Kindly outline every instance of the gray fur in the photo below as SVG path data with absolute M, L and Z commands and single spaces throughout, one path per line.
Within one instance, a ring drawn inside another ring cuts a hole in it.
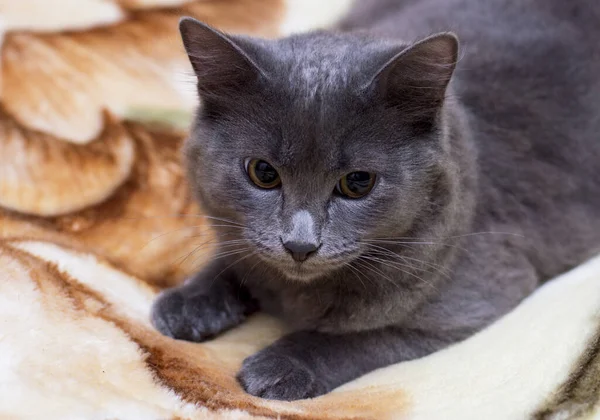
M 189 19 L 181 23 L 183 40 L 199 77 L 199 90 L 203 103 L 186 148 L 190 180 L 199 199 L 216 226 L 224 254 L 183 287 L 166 293 L 156 302 L 152 320 L 162 332 L 176 338 L 200 341 L 236 324 L 259 307 L 282 318 L 296 331 L 246 360 L 237 378 L 250 394 L 287 400 L 317 396 L 378 367 L 427 355 L 476 332 L 515 307 L 542 282 L 580 263 L 600 249 L 600 5 L 593 0 L 488 0 L 363 0 L 335 32 L 319 32 L 272 41 L 226 36 Z M 355 200 L 344 199 L 333 192 L 340 177 L 356 169 L 378 173 L 377 185 L 368 196 Z M 280 189 L 260 190 L 249 181 L 243 163 L 248 158 L 262 158 L 276 167 L 283 181 Z M 283 246 L 282 238 L 322 244 L 315 254 L 302 263 L 295 262 Z M 438 31 L 455 31 L 463 45 L 457 57 L 455 37 L 447 33 L 415 43 Z

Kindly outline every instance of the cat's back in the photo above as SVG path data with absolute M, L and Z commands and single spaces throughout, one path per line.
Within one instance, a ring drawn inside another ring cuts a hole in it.
M 586 101 L 580 94 L 584 90 L 597 92 L 600 88 L 599 78 L 600 64 L 600 3 L 596 0 L 485 0 L 365 0 L 357 3 L 354 9 L 341 25 L 345 29 L 366 29 L 380 36 L 410 41 L 414 41 L 436 32 L 451 31 L 456 32 L 461 42 L 461 56 L 457 67 L 456 82 L 457 93 L 468 102 L 477 100 L 502 101 L 505 97 L 513 99 L 515 92 L 535 100 L 543 98 L 549 100 L 578 96 L 579 101 Z
M 600 127 L 600 41 L 600 3 L 596 0 L 397 0 L 362 0 L 340 26 L 345 29 L 364 29 L 381 36 L 409 41 L 415 41 L 436 32 L 451 31 L 457 33 L 461 43 L 461 53 L 454 79 L 454 94 L 480 118 L 505 129 L 522 129 L 527 116 L 527 124 L 553 120 L 552 127 Z
M 454 79 L 454 93 L 469 111 L 479 156 L 480 178 L 480 227 L 493 219 L 501 230 L 511 230 L 516 225 L 529 238 L 548 277 L 579 261 L 600 246 L 600 41 L 600 3 L 596 0 L 368 0 L 361 3 L 341 26 L 346 29 L 367 29 L 381 35 L 411 41 L 439 31 L 455 31 L 461 40 L 462 52 Z

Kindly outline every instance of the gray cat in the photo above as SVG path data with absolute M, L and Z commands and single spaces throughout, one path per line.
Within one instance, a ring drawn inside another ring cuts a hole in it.
M 543 281 L 580 263 L 600 249 L 600 5 L 596 0 L 408 0 L 400 1 L 361 1 L 336 31 L 305 34 L 274 41 L 225 35 L 189 18 L 181 21 L 182 38 L 196 73 L 202 105 L 186 148 L 190 181 L 220 240 L 220 252 L 208 266 L 184 285 L 164 292 L 153 307 L 153 322 L 160 332 L 175 338 L 201 342 L 235 326 L 259 308 L 285 319 L 293 332 L 245 360 L 237 379 L 248 393 L 266 398 L 288 400 L 315 397 L 379 367 L 428 355 L 473 334 L 512 309 Z

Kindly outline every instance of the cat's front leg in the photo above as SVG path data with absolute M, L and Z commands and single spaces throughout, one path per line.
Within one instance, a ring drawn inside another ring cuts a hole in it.
M 284 337 L 273 344 L 245 360 L 237 378 L 248 393 L 263 398 L 281 400 L 293 400 L 316 397 L 373 370 L 390 364 L 423 356 L 444 347 L 457 339 L 450 334 L 439 336 L 427 332 L 397 328 L 387 328 L 378 330 L 341 334 L 330 334 L 313 331 L 295 332 Z
M 213 262 L 195 276 L 182 285 L 167 290 L 161 293 L 154 303 L 151 316 L 153 325 L 163 334 L 173 338 L 196 342 L 202 342 L 222 332 L 238 325 L 250 314 L 256 311 L 258 306 L 249 294 L 247 290 L 239 286 L 233 273 L 225 270 L 221 263 Z

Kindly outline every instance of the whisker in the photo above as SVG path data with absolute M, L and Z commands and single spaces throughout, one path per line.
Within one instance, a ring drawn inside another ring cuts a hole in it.
M 202 248 L 205 244 L 201 244 L 201 245 L 196 247 L 189 253 L 179 262 L 179 266 L 183 265 L 184 262 L 190 257 L 194 254 L 201 250 Z M 202 257 L 198 256 L 192 263 L 193 264 L 195 264 L 196 261 Z M 215 259 L 217 259 L 213 256 L 210 257 Z
M 361 256 L 358 260 L 354 261 L 361 264 L 359 265 L 369 270 L 377 275 L 382 277 L 387 280 L 392 284 L 399 290 L 401 290 L 401 287 L 397 284 L 390 278 L 383 273 L 380 269 L 376 269 L 370 262 L 366 261 L 365 261 L 363 256 Z
M 243 244 L 247 242 L 241 239 L 237 240 L 228 240 L 222 241 L 218 238 L 214 238 L 214 239 L 204 242 L 195 247 L 192 251 L 185 256 L 179 264 L 181 266 L 190 256 L 204 247 L 204 246 L 218 243 L 222 246 L 231 246 L 239 244 Z M 181 257 L 174 261 L 177 263 Z
M 246 228 L 245 226 L 241 226 L 224 224 L 205 224 L 197 227 L 208 227 L 212 228 L 219 227 L 233 228 L 245 230 Z
M 392 245 L 437 245 L 439 246 L 455 248 L 465 252 L 469 255 L 472 255 L 468 250 L 461 246 L 442 243 L 436 242 L 430 242 L 416 241 L 406 242 L 402 241 L 388 240 L 370 239 L 368 240 L 363 240 L 363 242 L 370 242 L 387 244 Z
M 365 257 L 371 257 L 375 260 L 381 263 L 388 263 L 386 265 L 390 267 L 394 266 L 402 267 L 406 268 L 410 270 L 419 270 L 432 275 L 432 272 L 424 268 L 416 266 L 404 261 L 396 261 L 390 260 L 390 256 L 379 251 L 375 251 L 371 250 Z M 396 256 L 400 258 L 400 256 Z
M 217 278 L 227 270 L 233 266 L 246 259 L 252 256 L 256 255 L 256 251 L 251 253 L 238 259 L 226 267 L 214 277 L 209 287 L 209 291 L 211 289 L 213 285 Z M 247 252 L 247 250 L 243 251 L 241 252 Z
M 416 258 L 401 255 L 400 258 L 407 260 L 411 260 L 429 267 L 436 271 L 441 275 L 449 279 L 451 279 L 450 274 L 451 274 L 451 270 L 450 270 L 445 267 L 441 265 L 429 262 Z M 414 268 L 420 269 L 424 271 L 426 271 L 420 267 L 416 266 Z
M 200 244 L 202 245 L 196 247 L 191 251 L 184 256 L 178 258 L 173 262 L 178 264 L 178 266 L 181 266 L 187 259 L 201 248 L 204 244 Z M 181 261 L 179 262 L 177 261 L 181 259 Z
M 158 216 L 154 216 L 132 217 L 124 217 L 123 220 L 144 220 L 157 219 L 180 218 L 202 218 L 215 220 L 243 227 L 244 225 L 238 222 L 233 221 L 228 219 L 205 215 L 191 214 L 174 214 L 176 215 Z
M 437 290 L 437 288 L 429 281 L 428 281 L 421 277 L 415 274 L 398 267 L 391 264 L 390 263 L 392 262 L 373 257 L 361 256 L 361 258 L 369 259 L 371 260 L 379 263 L 390 268 L 396 269 L 421 281 L 428 285 L 434 289 Z M 410 267 L 405 265 L 404 265 L 404 267 Z
M 435 241 L 440 240 L 460 238 L 481 235 L 506 235 L 520 237 L 525 237 L 525 235 L 513 232 L 493 231 L 479 231 L 465 234 L 448 236 L 436 237 L 395 237 L 375 238 L 372 239 L 395 240 L 412 240 L 417 239 L 429 241 Z
M 416 237 L 378 238 L 364 239 L 363 242 L 371 242 L 388 244 L 401 245 L 435 245 L 447 247 L 452 247 L 460 250 L 472 257 L 472 253 L 465 248 L 457 245 L 454 245 L 436 241 L 440 239 L 456 239 L 479 235 L 506 235 L 524 238 L 526 237 L 524 235 L 512 232 L 480 231 L 482 232 L 475 232 L 466 234 L 437 238 L 414 238 Z
M 169 231 L 158 235 L 154 237 L 144 244 L 140 249 L 141 252 L 153 242 L 167 235 L 173 234 L 179 232 L 190 229 L 190 230 L 194 229 L 210 227 L 228 227 L 242 229 L 241 227 L 224 225 L 199 225 L 195 226 L 187 226 Z M 234 234 L 232 233 L 223 233 L 205 232 L 201 232 L 203 233 L 191 235 L 192 238 L 205 236 L 210 235 L 220 236 Z
M 245 227 L 244 225 L 238 222 L 230 220 L 230 219 L 223 218 L 211 216 L 204 216 L 205 218 L 223 222 L 238 226 Z
M 511 232 L 503 232 L 487 231 L 483 231 L 479 232 L 475 232 L 466 234 L 452 236 L 448 236 L 447 239 L 460 238 L 473 236 L 484 235 L 502 235 L 513 236 L 523 238 L 525 238 L 525 235 L 517 233 Z
M 251 249 L 248 246 L 248 248 L 232 250 L 230 251 L 224 252 L 216 256 L 211 256 L 211 261 L 215 261 L 220 259 L 237 255 L 243 253 L 247 252 Z M 196 263 L 201 257 L 197 257 L 192 263 L 192 265 L 195 265 Z
M 360 276 L 361 272 L 351 265 L 351 263 L 347 262 L 343 264 L 344 267 L 348 267 L 354 275 L 359 281 L 362 285 L 365 290 L 367 290 L 366 284 L 363 282 Z
M 222 233 L 206 232 L 201 234 L 195 235 L 191 235 L 190 238 L 202 238 L 208 236 L 213 236 L 216 238 L 215 239 L 219 240 L 219 238 L 228 237 L 230 237 L 234 235 L 239 235 L 239 232 L 228 232 Z
M 405 260 L 411 260 L 422 264 L 428 266 L 447 278 L 450 279 L 449 273 L 444 266 L 432 263 L 419 259 L 397 254 L 389 249 L 379 246 L 371 244 L 364 244 L 369 247 L 371 252 L 379 251 L 379 255 L 392 257 L 399 258 Z M 416 269 L 430 273 L 432 273 L 420 267 L 411 265 L 407 263 L 405 266 L 409 268 Z M 385 254 L 382 253 L 385 252 Z
M 140 251 L 142 251 L 153 242 L 156 240 L 161 238 L 167 235 L 182 231 L 183 230 L 191 229 L 196 228 L 196 226 L 192 226 L 192 227 L 187 226 L 164 233 L 157 235 L 159 236 L 154 237 L 147 242 L 141 249 L 140 247 Z
M 245 281 L 248 277 L 250 273 L 261 261 L 260 259 L 257 259 L 257 262 L 248 270 L 247 271 L 239 285 L 240 288 L 244 286 L 243 285 Z
M 212 259 L 214 260 L 226 257 L 233 253 L 234 254 L 237 252 L 252 249 L 249 247 L 239 248 L 239 247 L 234 249 L 223 251 L 211 256 Z

